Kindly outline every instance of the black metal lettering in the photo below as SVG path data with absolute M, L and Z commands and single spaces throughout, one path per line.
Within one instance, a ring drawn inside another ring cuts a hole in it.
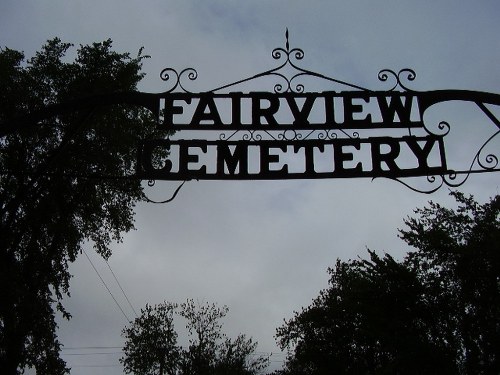
M 200 99 L 195 111 L 191 124 L 201 124 L 202 121 L 212 121 L 214 125 L 222 124 L 222 122 L 212 94 L 204 94 L 200 95 Z
M 294 118 L 293 125 L 308 125 L 309 123 L 308 118 L 312 109 L 312 107 L 315 101 L 316 97 L 311 95 L 306 96 L 304 103 L 301 109 L 299 109 L 296 101 L 294 96 L 289 95 L 285 97 L 290 108 Z
M 274 146 L 270 144 L 266 143 L 260 145 L 260 171 L 259 175 L 264 177 L 272 175 L 282 178 L 286 178 L 288 171 L 288 165 L 284 164 L 280 170 L 270 170 L 270 164 L 279 162 L 279 156 L 269 152 L 271 148 L 279 149 L 285 153 L 287 148 L 285 145 Z
M 379 137 L 377 138 L 368 138 L 371 143 L 371 152 L 372 160 L 373 172 L 375 176 L 379 175 L 383 175 L 389 173 L 392 175 L 396 176 L 400 169 L 394 160 L 400 155 L 400 149 L 399 140 L 394 138 L 386 137 Z M 386 144 L 389 148 L 389 151 L 386 153 L 382 153 L 381 146 Z M 384 171 L 382 168 L 382 162 L 389 168 L 389 171 Z
M 369 95 L 362 93 L 355 95 L 344 95 L 344 122 L 350 125 L 358 123 L 359 124 L 368 123 L 372 122 L 371 114 L 367 114 L 366 117 L 359 119 L 354 119 L 354 114 L 363 112 L 363 105 L 359 104 L 354 104 L 352 99 L 361 99 L 367 103 L 369 102 Z
M 169 126 L 170 125 L 175 125 L 173 119 L 174 114 L 182 114 L 184 109 L 182 106 L 174 105 L 174 100 L 182 100 L 188 104 L 190 104 L 193 98 L 184 96 L 180 97 L 169 94 L 164 97 L 165 102 L 165 106 L 162 113 L 164 118 L 163 125 Z
M 232 125 L 240 125 L 242 124 L 241 113 L 241 105 L 242 93 L 233 93 L 231 94 L 232 112 Z
M 198 176 L 202 176 L 206 175 L 206 166 L 204 165 L 200 168 L 196 170 L 188 169 L 189 163 L 195 163 L 199 162 L 199 156 L 195 154 L 190 154 L 188 149 L 197 147 L 201 149 L 203 153 L 207 153 L 207 143 L 203 142 L 196 142 L 192 141 L 191 144 L 184 141 L 179 143 L 179 175 L 186 176 L 185 179 L 195 178 Z
M 223 175 L 227 173 L 225 173 L 225 166 L 227 166 L 228 171 L 230 175 L 235 175 L 237 166 L 239 165 L 239 175 L 248 175 L 248 145 L 244 143 L 238 143 L 235 147 L 234 151 L 232 154 L 228 144 L 217 144 L 217 174 Z
M 320 152 L 324 152 L 324 143 L 315 142 L 313 143 L 294 144 L 294 153 L 298 153 L 300 149 L 304 148 L 305 158 L 305 172 L 306 174 L 310 173 L 313 174 L 315 173 L 314 164 L 314 149 L 316 148 L 320 150 Z
M 170 143 L 166 140 L 152 140 L 143 144 L 140 153 L 140 164 L 142 167 L 142 171 L 147 174 L 165 174 L 170 172 L 172 168 L 172 163 L 169 159 L 161 160 L 165 164 L 160 168 L 156 168 L 155 165 L 160 162 L 160 160 L 156 160 L 155 153 L 155 149 L 160 148 L 164 148 L 167 154 L 170 150 Z
M 418 167 L 419 170 L 426 170 L 428 167 L 428 157 L 436 142 L 437 138 L 429 136 L 425 139 L 425 144 L 422 148 L 415 137 L 404 137 L 404 139 L 414 154 L 417 158 L 419 166 Z
M 266 120 L 268 125 L 279 125 L 274 117 L 280 106 L 279 97 L 273 94 L 269 93 L 254 93 L 252 97 L 252 125 L 262 125 L 261 119 L 262 117 Z M 268 101 L 270 105 L 266 108 L 262 108 L 261 105 L 263 100 Z
M 324 93 L 325 107 L 325 125 L 331 125 L 336 123 L 335 120 L 335 108 L 334 99 L 336 95 L 333 93 L 327 92 L 329 93 Z
M 352 152 L 347 152 L 342 148 L 345 146 L 351 146 L 359 151 L 361 147 L 361 143 L 359 139 L 340 139 L 336 141 L 333 149 L 334 151 L 334 171 L 335 173 L 343 176 L 348 175 L 353 173 L 357 175 L 362 172 L 362 165 L 359 161 L 354 168 L 345 168 L 344 163 L 346 161 L 350 161 L 354 160 L 354 156 Z
M 412 107 L 412 95 L 393 95 L 389 96 L 383 95 L 378 95 L 377 98 L 382 117 L 384 123 L 391 124 L 396 123 L 396 114 L 398 115 L 399 121 L 405 123 L 410 122 L 411 111 Z M 405 98 L 405 102 L 403 104 L 403 98 Z

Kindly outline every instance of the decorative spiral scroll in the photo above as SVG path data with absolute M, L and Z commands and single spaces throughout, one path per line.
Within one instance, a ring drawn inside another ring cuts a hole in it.
M 169 93 L 173 91 L 179 87 L 183 91 L 190 94 L 190 91 L 186 90 L 182 83 L 183 78 L 186 77 L 190 80 L 193 81 L 197 79 L 198 75 L 197 71 L 192 68 L 187 68 L 178 73 L 175 69 L 171 68 L 164 68 L 160 73 L 160 77 L 164 82 L 170 81 L 171 87 L 164 92 Z
M 406 68 L 401 70 L 397 73 L 392 70 L 386 69 L 381 70 L 378 74 L 378 79 L 384 83 L 390 79 L 394 82 L 392 87 L 386 91 L 394 91 L 398 86 L 404 90 L 409 91 L 414 91 L 407 87 L 402 81 L 414 81 L 416 78 L 416 73 L 411 69 Z
M 283 74 L 275 72 L 271 73 L 268 74 L 270 75 L 274 75 L 280 77 L 280 79 L 282 79 L 284 83 L 284 85 L 281 83 L 276 83 L 274 86 L 274 92 L 278 94 L 278 93 L 282 93 L 290 91 L 290 83 L 288 79 Z
M 336 139 L 338 138 L 338 134 L 334 131 L 322 130 L 317 136 L 319 140 L 331 140 Z
M 484 161 L 481 161 L 480 157 L 477 158 L 478 163 L 483 169 L 488 170 L 493 170 L 498 167 L 499 161 L 499 160 L 497 156 L 493 154 L 489 154 L 484 157 Z
M 254 130 L 247 130 L 247 134 L 246 132 L 242 137 L 243 140 L 248 141 L 261 141 L 262 139 L 262 134 L 261 134 Z
M 148 181 L 147 183 L 149 187 L 153 187 L 155 185 L 156 181 L 154 180 L 148 180 Z
M 445 121 L 440 121 L 437 126 L 438 131 L 434 131 L 431 129 L 424 123 L 423 128 L 424 126 L 425 131 L 431 135 L 433 135 L 443 137 L 447 135 L 450 131 L 451 127 L 449 123 Z
M 499 134 L 500 134 L 500 130 L 496 132 L 485 141 L 476 154 L 471 164 L 470 168 L 471 172 L 475 163 L 476 162 L 483 169 L 487 171 L 492 171 L 496 170 L 499 165 L 499 160 L 498 156 L 492 153 L 489 153 L 483 156 L 483 152 L 488 144 Z
M 292 59 L 289 57 L 292 56 L 294 60 L 298 61 L 303 59 L 305 55 L 304 51 L 302 49 L 298 48 L 294 48 L 290 51 L 289 46 L 288 38 L 286 44 L 287 44 L 286 49 L 280 48 L 282 47 L 275 48 L 272 52 L 272 57 L 276 60 L 281 60 L 283 56 L 287 56 L 283 64 L 289 63 L 293 65 Z
M 307 75 L 309 74 L 303 72 L 299 73 L 298 73 L 292 76 L 289 81 L 290 85 L 290 91 L 296 93 L 303 93 L 305 90 L 305 88 L 303 84 L 301 83 L 293 84 L 292 82 L 298 77 L 299 77 Z

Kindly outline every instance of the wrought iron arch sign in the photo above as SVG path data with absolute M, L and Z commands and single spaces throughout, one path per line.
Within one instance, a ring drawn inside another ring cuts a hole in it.
M 408 86 L 417 76 L 411 68 L 397 71 L 386 69 L 379 72 L 378 79 L 391 85 L 386 91 L 375 91 L 302 68 L 298 64 L 304 57 L 303 49 L 291 48 L 287 29 L 285 47 L 272 50 L 272 57 L 280 63 L 276 68 L 203 92 L 193 93 L 186 89 L 186 80 L 195 80 L 199 74 L 192 67 L 178 72 L 171 68 L 164 69 L 159 76 L 171 86 L 161 97 L 160 120 L 159 126 L 180 133 L 190 131 L 206 134 L 217 134 L 216 138 L 147 140 L 139 147 L 138 175 L 145 179 L 156 180 L 183 180 L 196 179 L 225 180 L 347 178 L 364 177 L 375 178 L 384 177 L 398 181 L 414 190 L 428 193 L 436 191 L 443 185 L 455 187 L 464 183 L 471 174 L 500 171 L 497 153 L 486 151 L 500 131 L 500 122 L 487 105 L 500 105 L 500 94 L 461 90 L 414 91 Z M 441 121 L 432 128 L 424 120 L 425 112 L 436 104 L 450 101 L 467 101 L 475 104 L 495 127 L 493 132 L 480 146 L 467 167 L 460 169 L 450 169 L 446 160 L 445 139 L 451 129 L 449 122 Z M 306 92 L 303 80 L 312 77 L 340 86 L 350 91 Z M 242 85 L 266 77 L 277 78 L 272 91 L 230 91 Z M 157 166 L 152 163 L 152 156 L 157 148 L 169 149 L 174 160 L 166 160 Z M 413 188 L 407 180 L 412 177 L 424 177 L 432 185 L 428 190 Z M 208 154 L 213 155 L 211 160 L 205 159 Z M 284 111 L 288 116 L 280 117 Z
M 494 144 L 500 131 L 500 122 L 490 107 L 500 105 L 500 94 L 465 90 L 416 91 L 409 87 L 417 74 L 411 69 L 394 70 L 386 69 L 379 72 L 378 79 L 389 86 L 386 90 L 373 90 L 302 68 L 299 64 L 305 55 L 301 48 L 290 48 L 289 35 L 287 29 L 285 47 L 272 50 L 272 56 L 278 63 L 278 67 L 204 92 L 190 92 L 187 87 L 189 82 L 197 79 L 199 73 L 191 67 L 180 71 L 167 67 L 159 76 L 169 86 L 165 92 L 154 94 L 135 92 L 95 96 L 53 106 L 23 118 L 24 122 L 34 123 L 38 119 L 78 109 L 118 103 L 134 104 L 147 108 L 157 116 L 159 128 L 175 131 L 175 136 L 164 139 L 149 139 L 139 143 L 136 174 L 129 177 L 152 181 L 157 180 L 248 180 L 383 177 L 397 181 L 416 191 L 430 193 L 444 185 L 456 187 L 464 183 L 471 174 L 500 171 L 499 160 Z M 445 147 L 452 126 L 444 120 L 430 126 L 423 116 L 436 104 L 454 101 L 469 102 L 477 106 L 493 127 L 464 168 L 449 168 Z M 244 91 L 238 89 L 245 85 L 256 85 L 261 79 L 276 79 L 270 91 Z M 338 92 L 330 87 L 321 91 L 306 91 L 306 80 L 316 80 L 343 89 Z M 0 124 L 0 137 L 16 130 L 21 122 L 15 120 Z M 414 187 L 409 181 L 413 178 L 425 179 L 430 187 L 423 189 Z M 161 160 L 156 157 L 158 150 L 169 151 L 169 157 Z

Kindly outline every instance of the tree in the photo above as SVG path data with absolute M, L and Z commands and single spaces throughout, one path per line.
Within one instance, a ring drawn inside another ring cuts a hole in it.
M 59 374 L 69 371 L 59 355 L 61 345 L 56 336 L 55 310 L 59 310 L 65 318 L 71 317 L 62 304 L 63 297 L 69 293 L 70 274 L 67 267 L 81 253 L 83 244 L 90 241 L 98 253 L 107 259 L 110 255 L 110 242 L 121 240 L 121 234 L 133 229 L 133 210 L 135 203 L 144 198 L 141 181 L 129 177 L 135 170 L 137 142 L 146 137 L 161 136 L 154 116 L 146 109 L 130 105 L 96 106 L 96 95 L 113 95 L 117 93 L 133 93 L 143 76 L 140 71 L 144 57 L 139 50 L 137 57 L 113 51 L 111 40 L 79 47 L 74 62 L 65 56 L 71 45 L 56 39 L 50 41 L 26 63 L 23 53 L 8 48 L 0 49 L 0 125 L 0 164 L 0 373 L 5 374 L 22 373 L 25 367 L 34 367 L 38 373 Z
M 400 231 L 400 237 L 413 248 L 400 262 L 387 255 L 381 257 L 369 250 L 369 260 L 337 261 L 335 267 L 328 270 L 330 276 L 329 285 L 313 302 L 278 329 L 276 335 L 280 348 L 290 350 L 282 374 L 330 374 L 334 373 L 409 374 L 481 374 L 498 373 L 500 369 L 500 256 L 500 196 L 482 205 L 458 192 L 452 192 L 458 203 L 458 209 L 449 209 L 431 202 L 429 207 L 415 210 L 417 217 L 404 220 L 407 228 Z
M 165 303 L 152 307 L 147 307 L 131 325 L 123 330 L 123 335 L 126 339 L 124 350 L 124 356 L 120 360 L 127 373 L 145 374 L 208 375 L 250 375 L 257 374 L 268 365 L 268 357 L 256 355 L 255 350 L 258 344 L 243 334 L 238 335 L 236 339 L 232 340 L 223 333 L 221 321 L 226 315 L 229 309 L 225 306 L 220 307 L 215 304 L 197 304 L 192 300 L 188 300 L 176 311 L 176 305 Z M 189 335 L 189 348 L 182 348 L 176 345 L 177 333 L 173 330 L 172 316 L 174 309 L 180 316 L 186 319 L 186 328 Z
M 180 315 L 186 319 L 186 327 L 190 336 L 188 351 L 184 350 L 183 360 L 181 365 L 182 373 L 186 375 L 203 374 L 210 374 L 218 361 L 218 342 L 223 338 L 222 327 L 220 320 L 226 316 L 228 311 L 227 306 L 219 307 L 215 304 L 210 304 L 198 305 L 192 300 L 187 300 L 181 307 Z
M 416 210 L 419 219 L 411 218 L 405 221 L 409 229 L 400 231 L 402 239 L 419 250 L 409 254 L 407 263 L 421 274 L 421 282 L 428 288 L 438 289 L 439 294 L 433 296 L 431 302 L 440 310 L 448 308 L 439 327 L 441 332 L 446 333 L 449 341 L 453 344 L 455 361 L 461 373 L 471 374 L 500 373 L 500 284 L 500 196 L 496 196 L 488 203 L 480 205 L 471 198 L 459 193 L 452 193 L 460 204 L 457 210 L 451 210 L 431 202 L 430 207 Z
M 132 373 L 138 375 L 145 375 L 157 373 L 162 374 L 175 374 L 180 361 L 180 353 L 177 343 L 177 333 L 175 332 L 173 318 L 176 305 L 169 303 L 163 303 L 152 307 L 146 304 L 145 309 L 141 309 L 141 315 L 134 320 L 133 324 L 123 330 L 123 334 L 127 339 L 126 345 L 123 349 L 125 355 L 120 360 L 124 367 L 126 373 Z

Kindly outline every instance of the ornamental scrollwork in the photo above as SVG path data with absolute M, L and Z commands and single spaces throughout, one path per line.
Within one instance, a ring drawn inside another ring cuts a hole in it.
M 383 82 L 393 81 L 393 85 L 386 91 L 395 91 L 399 87 L 406 91 L 414 91 L 408 87 L 405 82 L 407 81 L 410 82 L 414 81 L 416 78 L 416 74 L 414 70 L 407 68 L 405 68 L 396 73 L 396 72 L 390 69 L 385 69 L 381 70 L 378 74 L 378 79 Z
M 169 93 L 174 91 L 179 88 L 183 92 L 188 93 L 192 93 L 186 89 L 183 84 L 183 81 L 185 77 L 190 80 L 193 81 L 198 78 L 198 74 L 196 70 L 192 68 L 188 68 L 184 69 L 180 72 L 178 72 L 172 68 L 164 68 L 160 73 L 160 79 L 170 84 L 170 88 L 169 88 L 163 93 Z

